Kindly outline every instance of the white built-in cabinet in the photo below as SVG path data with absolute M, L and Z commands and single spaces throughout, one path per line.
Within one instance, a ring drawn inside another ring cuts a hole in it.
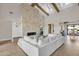
M 13 22 L 12 25 L 12 38 L 18 37 L 22 37 L 22 23 L 20 22 Z

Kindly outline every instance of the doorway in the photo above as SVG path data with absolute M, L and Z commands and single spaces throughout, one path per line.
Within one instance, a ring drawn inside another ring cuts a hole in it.
M 54 24 L 48 24 L 48 33 L 50 34 L 54 34 Z

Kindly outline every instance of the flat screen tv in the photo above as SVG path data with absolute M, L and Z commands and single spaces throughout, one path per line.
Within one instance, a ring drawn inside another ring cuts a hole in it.
M 36 35 L 36 32 L 28 32 L 27 35 L 28 36 Z

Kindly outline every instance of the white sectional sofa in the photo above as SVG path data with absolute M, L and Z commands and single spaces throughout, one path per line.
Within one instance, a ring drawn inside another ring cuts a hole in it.
M 20 38 L 18 42 L 19 47 L 28 55 L 31 56 L 49 56 L 50 55 L 64 43 L 64 36 L 59 35 L 53 36 L 55 35 L 51 36 L 53 35 L 49 35 L 45 38 L 43 39 L 41 38 L 37 43 L 37 40 L 36 39 L 32 39 L 29 37 L 28 36 L 24 36 L 24 38 Z

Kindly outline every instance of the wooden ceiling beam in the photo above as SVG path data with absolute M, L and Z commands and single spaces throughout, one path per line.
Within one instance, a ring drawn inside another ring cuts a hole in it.
M 52 3 L 53 6 L 58 13 L 60 11 L 56 4 L 54 3 Z
M 37 3 L 32 3 L 31 5 L 33 8 L 36 4 Z
M 40 7 L 38 3 L 32 3 L 31 7 L 32 5 L 32 7 L 36 6 L 43 12 L 47 15 L 49 16 L 49 12 L 48 14 L 41 6 Z

